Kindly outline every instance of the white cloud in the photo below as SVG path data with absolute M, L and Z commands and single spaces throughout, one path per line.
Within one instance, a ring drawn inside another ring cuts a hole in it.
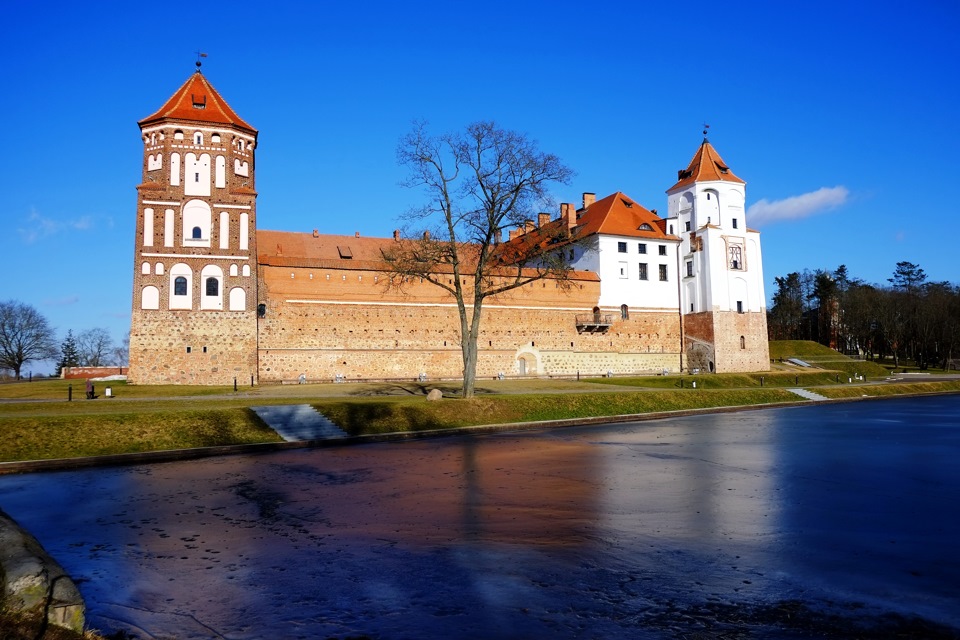
M 842 186 L 837 186 L 832 188 L 824 187 L 812 192 L 790 197 L 780 200 L 770 201 L 763 199 L 750 206 L 747 211 L 747 218 L 752 226 L 760 226 L 767 223 L 785 220 L 801 219 L 840 207 L 848 201 L 849 193 L 848 189 Z
M 43 238 L 54 235 L 66 230 L 72 230 L 83 231 L 93 229 L 94 221 L 92 217 L 88 215 L 69 220 L 63 221 L 43 216 L 33 208 L 29 215 L 17 230 L 24 243 L 31 244 Z

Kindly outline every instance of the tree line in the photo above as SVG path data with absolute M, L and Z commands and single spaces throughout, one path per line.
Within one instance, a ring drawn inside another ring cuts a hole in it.
M 21 379 L 23 368 L 27 363 L 53 360 L 57 361 L 56 376 L 60 375 L 62 368 L 68 366 L 124 366 L 128 361 L 129 337 L 120 344 L 116 344 L 106 329 L 97 327 L 76 333 L 69 329 L 63 340 L 58 343 L 56 332 L 43 315 L 30 305 L 17 301 L 0 301 L 0 370 L 10 370 L 15 379 Z
M 796 272 L 775 279 L 776 288 L 768 314 L 769 339 L 813 340 L 848 354 L 858 354 L 870 359 L 891 358 L 896 368 L 903 359 L 913 360 L 920 369 L 932 367 L 948 369 L 955 358 L 960 357 L 960 286 L 946 281 L 930 282 L 920 265 L 901 260 L 885 285 L 870 284 L 849 274 L 846 265 L 841 265 L 832 271 L 823 270 Z

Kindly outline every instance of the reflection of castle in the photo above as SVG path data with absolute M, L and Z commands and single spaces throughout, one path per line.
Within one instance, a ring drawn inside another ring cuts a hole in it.
M 139 122 L 144 143 L 143 176 L 138 195 L 129 379 L 137 383 L 228 384 L 232 382 L 293 380 L 304 372 L 310 379 L 411 378 L 422 372 L 431 377 L 456 377 L 462 370 L 455 306 L 446 293 L 431 285 L 414 283 L 403 294 L 385 289 L 380 253 L 398 239 L 257 230 L 255 179 L 256 130 L 239 118 L 198 70 L 155 114 Z M 731 172 L 706 138 L 668 193 L 668 217 L 662 218 L 619 192 L 599 200 L 584 193 L 582 207 L 564 203 L 556 220 L 547 214 L 510 234 L 512 242 L 541 225 L 568 225 L 584 241 L 574 251 L 573 289 L 564 290 L 551 280 L 536 282 L 487 302 L 481 329 L 478 375 L 638 373 L 685 367 L 722 372 L 767 369 L 768 353 L 759 233 L 747 228 L 744 211 L 745 183 Z

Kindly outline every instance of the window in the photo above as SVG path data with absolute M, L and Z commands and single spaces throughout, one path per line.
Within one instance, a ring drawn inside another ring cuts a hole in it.
M 198 132 L 194 134 L 194 143 L 197 145 L 202 145 L 203 143 L 203 137 L 202 133 Z
M 628 278 L 628 262 L 619 262 L 619 270 L 620 278 L 624 279 Z
M 648 267 L 647 263 L 639 263 L 639 280 L 648 280 Z
M 219 144 L 221 141 L 221 137 L 219 133 L 215 133 L 211 135 L 211 143 Z
M 219 284 L 217 278 L 213 277 L 208 277 L 205 282 L 206 296 L 215 296 L 219 295 Z
M 191 235 L 192 239 L 202 239 L 202 231 L 200 227 L 199 226 L 195 226 L 192 230 L 192 234 Z
M 174 295 L 181 296 L 187 296 L 187 279 L 183 276 L 177 276 L 174 281 Z
M 667 268 L 667 264 L 659 264 L 659 281 L 668 281 Z
M 691 223 L 690 221 L 686 221 L 685 224 L 685 231 L 689 232 L 691 229 Z
M 738 245 L 731 245 L 729 249 L 729 260 L 730 268 L 736 270 L 743 270 L 742 253 L 742 248 Z
M 693 262 L 691 261 L 687 261 L 686 264 L 686 275 L 691 278 L 694 274 L 693 273 Z
M 625 320 L 629 319 L 629 309 L 627 304 L 622 304 L 621 307 L 621 319 Z
M 646 223 L 643 223 L 638 226 L 638 230 L 651 231 L 653 230 L 650 224 Z
M 625 242 L 618 242 L 618 252 L 621 253 L 626 253 L 627 251 L 627 243 Z
M 740 336 L 740 347 L 741 349 L 745 349 L 745 336 Z
M 735 229 L 739 228 L 738 227 L 738 221 L 736 218 L 732 218 L 732 227 Z
M 738 300 L 736 303 L 737 312 L 740 313 L 744 313 L 743 306 L 743 302 Z
M 659 255 L 664 256 L 668 255 L 667 254 L 667 247 L 664 245 L 659 245 L 658 247 L 658 251 Z
M 646 254 L 647 252 L 647 245 L 644 243 L 639 243 L 638 246 L 638 250 L 639 254 Z

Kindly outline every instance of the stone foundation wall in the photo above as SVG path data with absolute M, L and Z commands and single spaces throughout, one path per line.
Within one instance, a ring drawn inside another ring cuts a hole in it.
M 202 311 L 146 311 L 134 310 L 131 326 L 129 382 L 136 384 L 169 384 L 230 385 L 236 377 L 239 384 L 249 384 L 251 375 L 256 376 L 257 370 L 256 312 Z

